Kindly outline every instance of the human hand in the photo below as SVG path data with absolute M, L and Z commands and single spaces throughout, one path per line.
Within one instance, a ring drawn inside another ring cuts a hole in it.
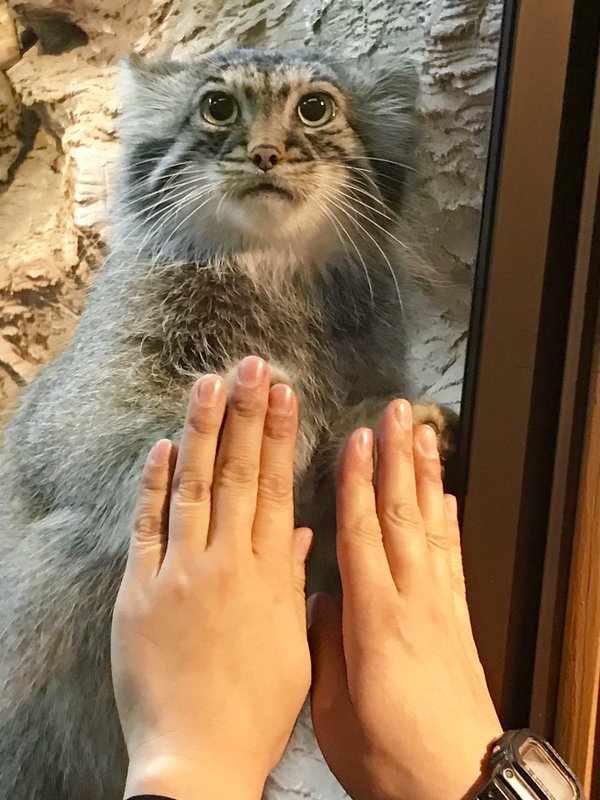
M 342 611 L 327 594 L 309 600 L 311 623 L 309 631 L 313 669 L 311 696 L 313 724 L 320 747 L 333 773 L 355 800 L 460 800 L 478 782 L 482 761 L 491 742 L 503 734 L 474 644 L 465 596 L 455 499 L 444 495 L 435 432 L 425 425 L 413 431 L 410 404 L 398 400 L 387 406 L 381 421 L 377 445 L 377 489 L 373 487 L 373 434 L 366 428 L 354 433 L 342 457 L 338 481 L 338 519 L 337 552 L 343 587 Z
M 125 797 L 143 793 L 172 795 L 181 800 L 216 797 L 259 798 L 267 775 L 280 759 L 309 688 L 310 664 L 305 622 L 304 563 L 312 535 L 307 529 L 293 529 L 293 458 L 298 417 L 295 396 L 288 386 L 270 384 L 268 367 L 257 357 L 243 360 L 233 386 L 221 442 L 218 438 L 227 400 L 225 382 L 216 375 L 204 376 L 193 387 L 179 451 L 165 439 L 154 446 L 145 465 L 126 570 L 116 603 L 112 632 L 112 664 L 115 695 L 130 760 Z

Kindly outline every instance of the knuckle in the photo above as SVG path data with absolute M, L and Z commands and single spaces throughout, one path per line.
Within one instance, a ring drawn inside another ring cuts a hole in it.
M 345 526 L 347 534 L 351 538 L 356 538 L 369 543 L 381 543 L 382 539 L 381 529 L 378 520 L 372 513 L 365 512 L 347 521 Z
M 426 537 L 429 545 L 435 550 L 441 551 L 446 555 L 449 551 L 449 540 L 443 526 L 437 525 L 429 525 L 426 532 Z
M 440 460 L 437 458 L 426 464 L 423 473 L 423 477 L 427 482 L 430 485 L 441 489 L 442 485 L 442 473 Z
M 252 418 L 258 416 L 266 405 L 266 402 L 262 402 L 256 391 L 247 391 L 238 395 L 235 393 L 230 402 L 231 410 L 238 416 L 242 418 Z
M 218 572 L 219 579 L 225 584 L 237 583 L 246 571 L 243 559 L 237 558 L 231 558 L 221 563 Z
M 384 525 L 391 527 L 401 527 L 420 528 L 422 525 L 422 518 L 419 510 L 415 503 L 407 501 L 399 501 L 392 503 L 386 504 L 381 512 L 381 518 Z
M 136 538 L 143 539 L 155 536 L 159 534 L 162 528 L 162 515 L 160 511 L 156 511 L 147 507 L 143 507 L 137 511 L 134 521 L 133 528 Z
M 249 462 L 237 456 L 224 459 L 218 475 L 218 480 L 221 485 L 228 486 L 232 486 L 244 488 L 252 486 L 256 483 L 257 475 L 257 467 Z
M 274 471 L 270 472 L 262 472 L 259 476 L 259 483 L 258 481 L 259 493 L 262 498 L 280 504 L 291 502 L 293 497 L 293 491 L 291 481 L 285 476 L 277 472 Z
M 396 457 L 402 463 L 410 462 L 411 466 L 413 461 L 413 440 L 411 435 L 399 435 L 398 439 L 394 446 Z
M 166 488 L 166 480 L 165 471 L 161 468 L 155 465 L 147 465 L 142 474 L 140 483 L 142 491 L 154 493 L 155 492 L 164 492 Z
M 174 476 L 173 485 L 173 492 L 174 500 L 185 503 L 202 503 L 206 502 L 210 499 L 211 489 L 211 483 L 205 478 L 189 471 L 183 471 Z
M 213 579 L 212 586 L 217 595 L 226 598 L 231 598 L 231 589 L 237 587 L 238 593 L 240 590 L 240 583 L 247 574 L 248 570 L 244 558 L 234 557 L 226 561 L 222 560 L 214 569 L 212 573 Z
M 169 587 L 170 601 L 176 604 L 183 603 L 187 601 L 192 591 L 192 584 L 186 572 L 182 570 L 178 570 L 174 575 L 169 576 Z
M 209 410 L 205 408 L 199 409 L 195 408 L 188 416 L 187 423 L 190 429 L 196 434 L 203 437 L 216 432 L 220 426 L 220 419 L 214 410 Z
M 291 439 L 293 435 L 295 426 L 294 421 L 290 416 L 281 414 L 267 414 L 264 430 L 266 436 L 273 440 L 280 441 Z

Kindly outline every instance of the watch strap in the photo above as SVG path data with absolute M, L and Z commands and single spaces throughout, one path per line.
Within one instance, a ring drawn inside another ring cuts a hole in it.
M 491 779 L 476 796 L 473 800 L 521 800 L 512 793 L 508 793 L 510 790 L 504 787 L 500 787 L 496 782 L 495 779 Z

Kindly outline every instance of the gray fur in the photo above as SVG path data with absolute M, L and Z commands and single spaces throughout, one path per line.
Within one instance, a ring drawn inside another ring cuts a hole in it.
M 202 371 L 229 373 L 244 354 L 260 354 L 275 366 L 277 375 L 293 383 L 300 399 L 302 419 L 297 469 L 300 521 L 313 521 L 327 504 L 318 487 L 340 441 L 361 415 L 368 424 L 388 397 L 407 391 L 403 371 L 403 306 L 409 306 L 410 253 L 393 238 L 416 135 L 412 112 L 416 80 L 409 69 L 371 63 L 356 70 L 312 56 L 232 51 L 192 63 L 130 61 L 123 69 L 122 161 L 113 212 L 111 253 L 94 286 L 87 309 L 71 344 L 22 392 L 19 409 L 6 429 L 0 464 L 1 530 L 0 543 L 0 800 L 115 800 L 122 796 L 126 757 L 112 697 L 108 655 L 110 616 L 125 556 L 140 471 L 149 447 L 160 437 L 179 438 L 189 387 Z M 253 143 L 266 137 L 288 143 L 288 157 L 279 170 L 295 200 L 265 195 L 240 202 L 222 194 L 257 180 L 257 167 L 241 161 Z M 228 132 L 211 130 L 198 114 L 198 102 L 208 78 L 222 78 L 244 108 L 244 118 Z M 320 128 L 306 132 L 293 112 L 295 99 L 316 80 L 334 94 L 339 107 L 332 133 Z M 341 195 L 335 187 L 351 180 L 355 184 Z

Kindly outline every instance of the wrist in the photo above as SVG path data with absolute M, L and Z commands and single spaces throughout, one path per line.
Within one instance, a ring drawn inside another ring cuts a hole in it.
M 262 779 L 257 776 L 243 776 L 229 765 L 220 765 L 213 759 L 187 759 L 167 754 L 151 757 L 133 757 L 129 763 L 124 796 L 125 799 L 139 795 L 161 795 L 179 800 L 196 800 L 201 797 L 205 800 L 260 800 L 266 778 Z
M 488 783 L 491 772 L 491 757 L 494 746 L 500 735 L 500 734 L 489 742 L 479 764 L 479 773 L 476 778 L 471 784 L 467 792 L 463 795 L 462 800 L 476 800 L 480 793 Z

